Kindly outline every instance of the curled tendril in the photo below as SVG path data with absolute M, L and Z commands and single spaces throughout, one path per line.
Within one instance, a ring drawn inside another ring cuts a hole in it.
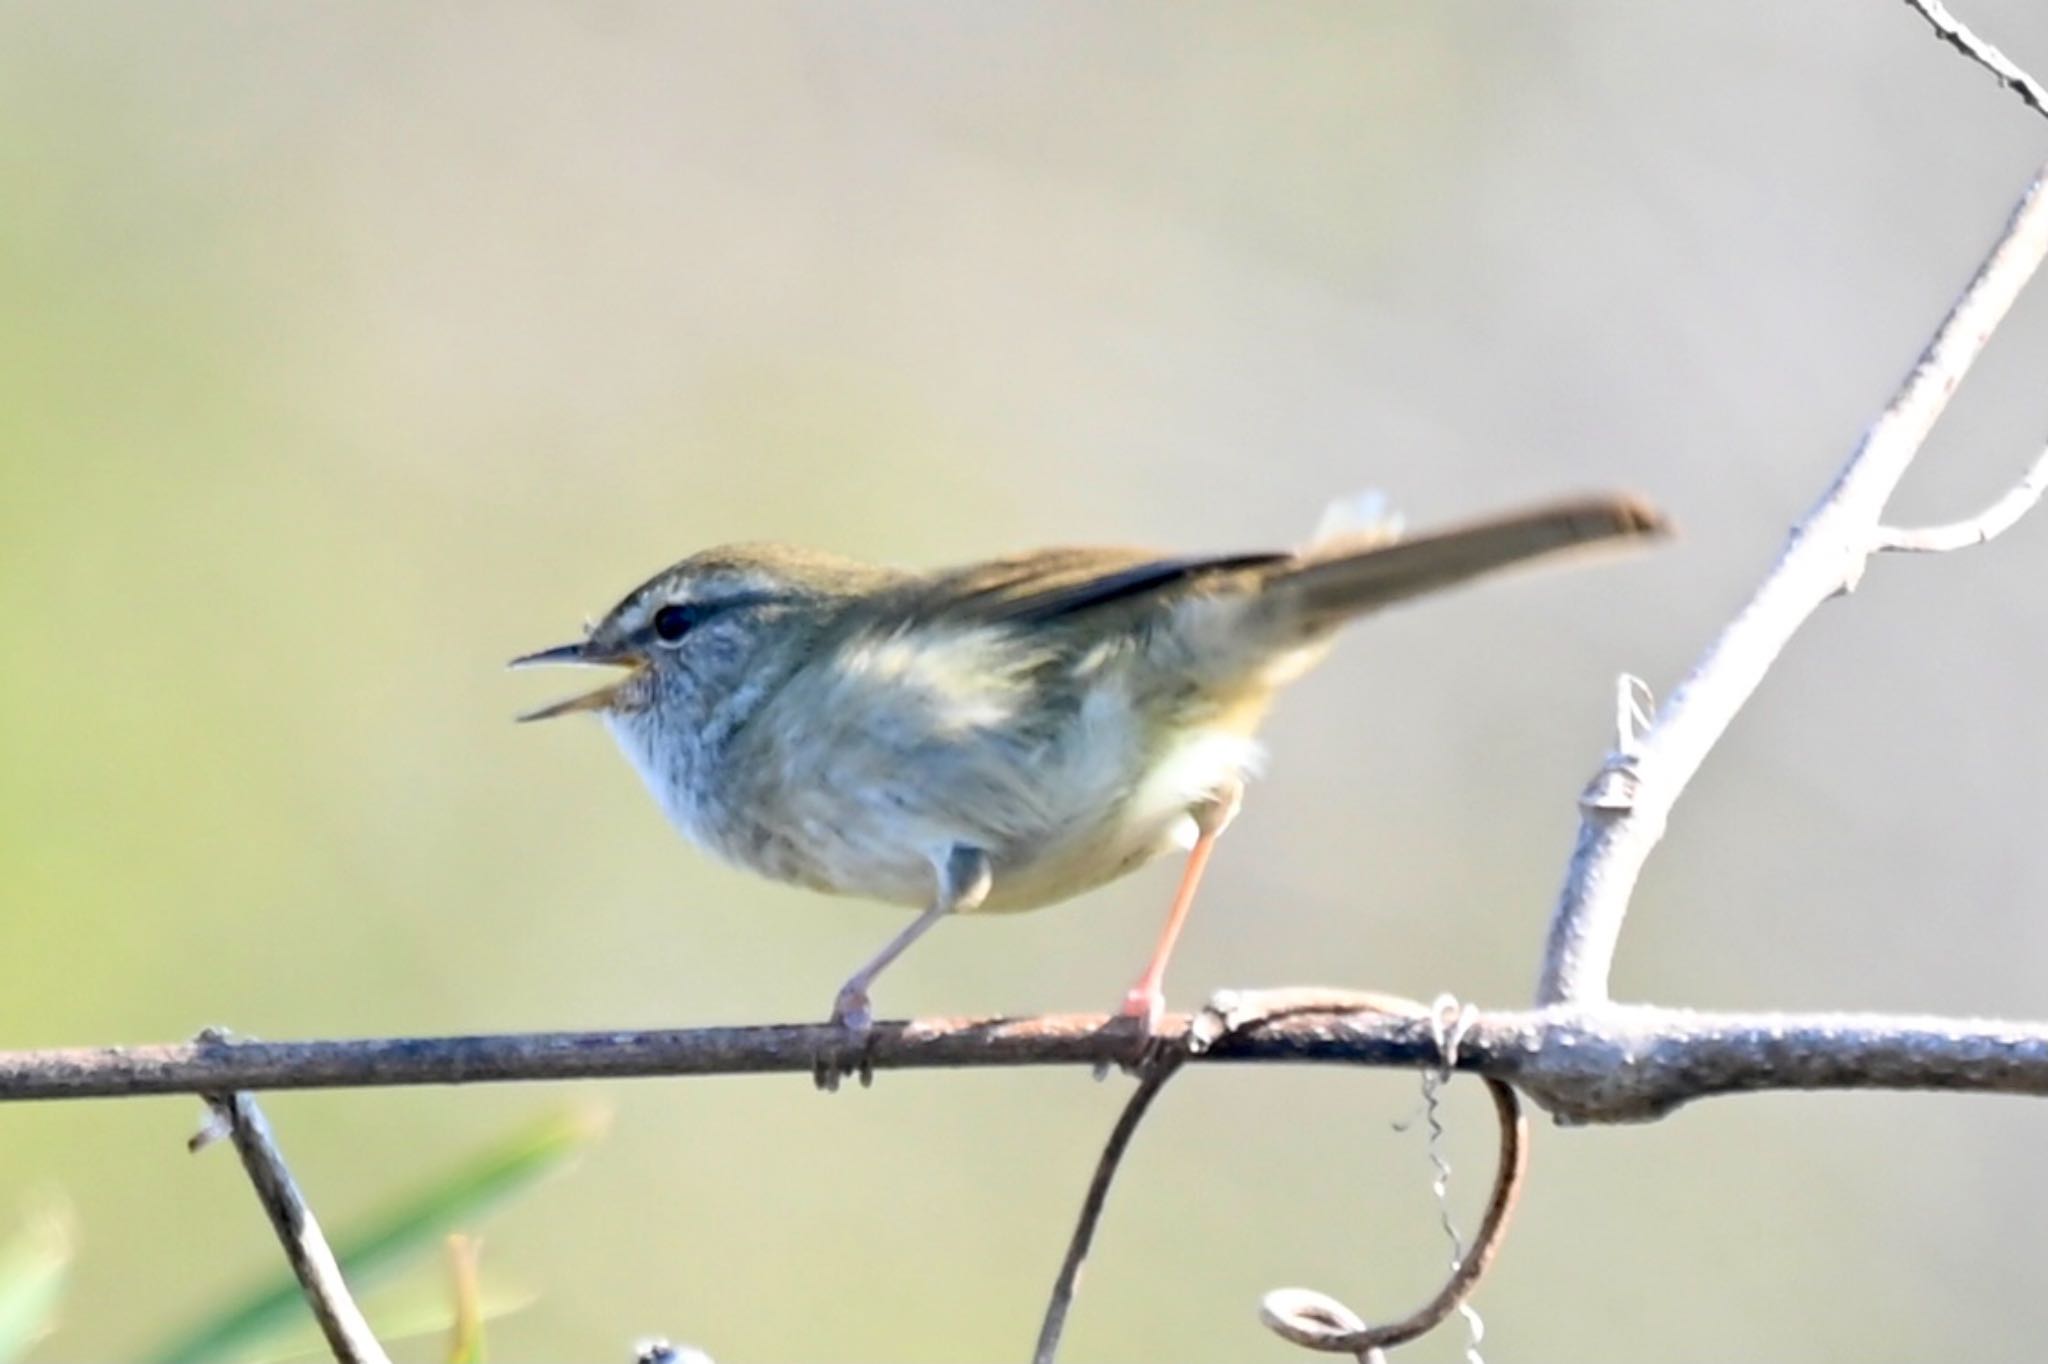
M 1099 1159 L 1047 1307 L 1033 1357 L 1034 1364 L 1053 1364 L 1074 1291 L 1112 1182 L 1131 1139 L 1158 1094 L 1186 1062 L 1223 1039 L 1283 1017 L 1307 1013 L 1377 1012 L 1430 1021 L 1440 1052 L 1437 1063 L 1446 1072 L 1455 1062 L 1456 1037 L 1470 1021 L 1469 1012 L 1460 1016 L 1457 1029 L 1447 1035 L 1443 1020 L 1420 1003 L 1383 995 L 1324 991 L 1287 991 L 1215 1001 L 1181 1042 L 1154 1047 L 1139 1065 L 1140 1082 L 1115 1125 Z M 1285 1339 L 1315 1351 L 1353 1354 L 1366 1361 L 1384 1348 L 1411 1341 L 1432 1330 L 1460 1308 L 1482 1280 L 1502 1243 L 1526 1174 L 1528 1129 L 1514 1090 L 1500 1080 L 1482 1076 L 1499 1120 L 1500 1155 L 1485 1214 L 1469 1251 L 1460 1256 L 1442 1287 L 1424 1306 L 1394 1322 L 1371 1327 L 1341 1302 L 1310 1289 L 1288 1288 L 1267 1293 L 1260 1306 L 1261 1321 Z
M 1501 1155 L 1485 1214 L 1470 1251 L 1460 1257 L 1434 1298 L 1407 1316 L 1385 1325 L 1369 1326 L 1342 1303 L 1312 1290 L 1290 1287 L 1269 1292 L 1260 1303 L 1260 1318 L 1267 1327 L 1289 1341 L 1317 1351 L 1361 1355 L 1414 1340 L 1446 1320 L 1471 1296 L 1497 1253 L 1526 1172 L 1526 1123 L 1512 1088 L 1488 1076 L 1484 1079 L 1499 1121 Z

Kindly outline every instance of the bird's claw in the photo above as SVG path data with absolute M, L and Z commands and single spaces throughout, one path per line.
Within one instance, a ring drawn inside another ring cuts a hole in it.
M 863 1088 L 873 1084 L 872 1038 L 873 1020 L 870 1002 L 865 991 L 847 987 L 836 998 L 829 1024 L 840 1036 L 814 1055 L 812 1072 L 815 1086 L 823 1092 L 836 1092 L 845 1077 L 857 1075 Z
M 1119 1012 L 1119 1017 L 1135 1019 L 1143 1036 L 1149 1039 L 1157 1032 L 1165 1010 L 1164 992 L 1156 986 L 1139 985 L 1127 992 Z
M 1135 1026 L 1136 1044 L 1129 1058 L 1117 1063 L 1120 1069 L 1132 1074 L 1142 1070 L 1151 1057 L 1158 1042 L 1158 1030 L 1165 1013 L 1165 998 L 1158 986 L 1141 984 L 1128 991 L 1115 1017 L 1119 1020 L 1130 1020 Z M 1094 1068 L 1094 1077 L 1099 1081 L 1108 1075 L 1110 1063 L 1098 1062 Z

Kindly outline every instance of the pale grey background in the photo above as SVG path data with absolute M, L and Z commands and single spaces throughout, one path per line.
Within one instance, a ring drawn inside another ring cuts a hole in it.
M 715 869 L 672 836 L 595 726 L 507 724 L 553 685 L 498 673 L 667 561 L 713 541 L 770 535 L 924 564 L 1069 538 L 1221 550 L 1297 539 L 1332 495 L 1381 486 L 1419 523 L 1610 484 L 1654 495 L 1686 533 L 1652 558 L 1506 583 L 1363 628 L 1273 721 L 1271 771 L 1220 855 L 1170 988 L 1325 981 L 1521 1005 L 1620 669 L 1666 688 L 1750 587 L 1925 339 L 2048 145 L 2047 128 L 1893 2 L 1350 4 L 0 6 L 0 879 L 7 963 L 0 1045 L 170 1039 L 214 1021 L 271 1037 L 809 1018 L 899 918 Z M 1616 989 L 1671 1004 L 2044 1014 L 2045 527 L 1968 556 L 1884 563 L 1804 634 L 1700 777 L 1641 890 Z M 828 1102 L 794 1079 L 587 1086 L 616 1122 L 583 1166 L 490 1224 L 485 1276 L 540 1296 L 491 1331 L 494 1358 L 620 1358 L 633 1335 L 663 1330 L 731 1361 L 1009 1359 L 1025 1350 L 1091 1159 L 1126 1086 L 1037 1073 L 898 1077 Z M 1540 1133 L 1526 1214 L 1482 1299 L 1495 1359 L 2029 1357 L 2048 1324 L 2038 1287 L 2048 1107 L 2004 1099 L 1781 1097 L 1720 1101 L 1646 1129 Z M 1295 1359 L 1253 1321 L 1259 1291 L 1308 1282 L 1375 1312 L 1404 1308 L 1440 1271 L 1438 1241 L 1408 1079 L 1269 1072 L 1191 1075 L 1164 1103 L 1115 1198 L 1069 1337 L 1073 1361 Z M 78 1207 L 81 1269 L 52 1359 L 121 1356 L 272 1264 L 276 1253 L 231 1160 L 184 1157 L 194 1105 L 154 1100 L 0 1111 L 0 1218 L 57 1189 Z M 1147 948 L 1173 875 L 1162 868 L 1061 910 L 942 928 L 885 982 L 883 1013 L 1107 1007 Z M 331 1223 L 565 1093 L 526 1089 L 278 1098 L 272 1116 Z M 1989 500 L 2048 435 L 2048 304 L 2033 296 L 2001 335 L 1902 495 L 1901 515 L 1945 520 Z M 2048 68 L 2048 10 L 2024 0 L 1973 0 L 1965 14 L 2018 57 Z M 1451 1106 L 1467 1207 L 1487 1153 L 1482 1101 L 1460 1085 Z

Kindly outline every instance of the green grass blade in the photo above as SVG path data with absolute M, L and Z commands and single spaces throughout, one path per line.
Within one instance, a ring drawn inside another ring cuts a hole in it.
M 437 1247 L 450 1232 L 469 1225 L 507 1197 L 526 1188 L 567 1161 L 602 1132 L 603 1117 L 585 1110 L 553 1113 L 477 1153 L 346 1235 L 333 1237 L 334 1251 L 352 1288 L 359 1289 L 388 1270 Z M 272 1341 L 306 1322 L 308 1312 L 295 1279 L 283 1272 L 239 1302 L 146 1355 L 160 1364 L 215 1364 L 265 1351 Z
M 71 1231 L 67 1212 L 53 1211 L 37 1215 L 0 1250 L 0 1364 L 12 1364 L 52 1330 L 72 1258 Z

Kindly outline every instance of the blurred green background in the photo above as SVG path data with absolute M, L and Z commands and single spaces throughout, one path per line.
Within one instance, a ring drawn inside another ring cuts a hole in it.
M 562 683 L 501 672 L 672 559 L 716 541 L 771 536 L 926 565 L 1062 539 L 1224 550 L 1298 540 L 1331 496 L 1379 486 L 1420 524 L 1567 490 L 1624 485 L 1658 498 L 1686 533 L 1654 556 L 1499 584 L 1365 627 L 1276 714 L 1269 772 L 1220 855 L 1170 985 L 1184 1005 L 1221 986 L 1323 981 L 1521 1006 L 1621 669 L 1666 689 L 1749 588 L 1933 327 L 2048 144 L 2042 124 L 1892 2 L 1350 4 L 0 5 L 0 1046 L 174 1040 L 210 1023 L 280 1037 L 810 1019 L 901 917 L 718 869 L 674 836 L 595 724 L 510 725 Z M 1615 982 L 1626 997 L 1700 1005 L 2048 1014 L 2044 525 L 1979 553 L 1883 564 L 1811 625 L 1699 779 L 1641 890 Z M 1025 1352 L 1089 1167 L 1128 1082 L 1049 1072 L 900 1076 L 826 1100 L 797 1078 L 586 1085 L 611 1135 L 487 1228 L 484 1271 L 539 1295 L 491 1331 L 496 1359 L 617 1359 L 653 1331 L 744 1361 L 1009 1359 Z M 2028 1356 L 2048 1325 L 2037 1285 L 2048 1107 L 1985 1098 L 1792 1096 L 1719 1101 L 1638 1130 L 1540 1131 L 1527 1210 L 1482 1300 L 1496 1359 Z M 1187 1076 L 1139 1139 L 1072 1319 L 1073 1361 L 1294 1359 L 1253 1317 L 1266 1287 L 1313 1283 L 1374 1314 L 1408 1307 L 1443 1262 L 1408 1078 L 1262 1070 Z M 0 1212 L 9 1223 L 55 1191 L 76 1205 L 79 1264 L 49 1359 L 122 1357 L 274 1266 L 278 1253 L 231 1156 L 184 1154 L 198 1105 L 169 1098 L 0 1110 Z M 1174 873 L 1162 866 L 1066 908 L 942 927 L 884 981 L 882 1013 L 1107 1008 L 1148 947 Z M 569 1094 L 509 1087 L 277 1097 L 267 1106 L 315 1204 L 333 1224 Z M 1962 515 L 2006 486 L 2042 439 L 2048 302 L 2036 295 L 1999 338 L 1900 499 L 1903 520 Z M 2034 0 L 1974 0 L 1967 18 L 2048 69 L 2048 13 Z M 1489 1156 L 1484 1098 L 1458 1085 L 1448 1101 L 1468 1226 Z M 1412 1354 L 1455 1359 L 1455 1330 Z

